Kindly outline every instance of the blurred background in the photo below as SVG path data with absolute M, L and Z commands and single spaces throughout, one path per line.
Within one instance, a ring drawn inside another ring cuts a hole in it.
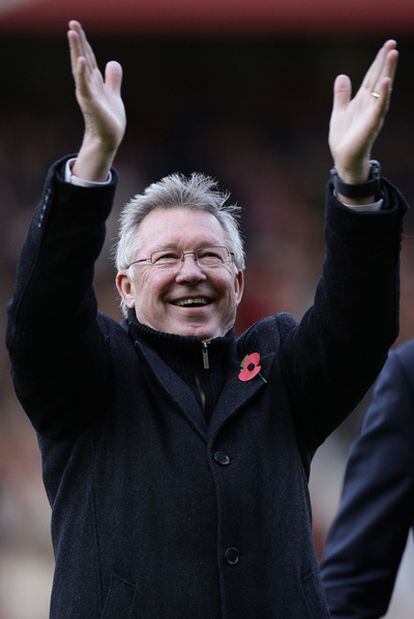
M 124 95 L 128 117 L 127 133 L 116 162 L 120 180 L 115 207 L 108 224 L 107 245 L 96 267 L 96 290 L 101 310 L 120 319 L 109 252 L 116 235 L 118 214 L 122 204 L 152 181 L 174 171 L 203 171 L 218 178 L 244 209 L 244 230 L 248 254 L 247 293 L 240 309 L 237 329 L 241 331 L 256 319 L 282 309 L 299 318 L 310 304 L 322 264 L 324 193 L 331 163 L 327 140 L 333 78 L 339 73 L 348 73 L 356 87 L 384 38 L 398 38 L 401 57 L 389 117 L 373 154 L 382 162 L 384 174 L 397 184 L 411 204 L 414 197 L 413 142 L 414 3 L 410 0 L 269 0 L 134 0 L 0 0 L 0 160 L 1 178 L 0 275 L 2 308 L 11 294 L 16 263 L 48 166 L 61 155 L 78 150 L 83 126 L 74 96 L 66 42 L 66 24 L 69 18 L 80 19 L 88 33 L 102 67 L 110 59 L 118 59 L 125 69 Z M 0 619 L 46 619 L 54 564 L 49 535 L 50 511 L 41 480 L 41 468 L 35 435 L 14 395 L 9 376 L 9 363 L 2 343 L 0 365 Z M 326 534 L 336 510 L 348 447 L 358 428 L 368 397 L 320 450 L 314 461 L 311 484 L 317 550 L 321 554 Z M 401 342 L 414 336 L 414 216 L 409 213 L 405 229 L 402 258 Z M 388 618 L 405 619 L 413 617 L 414 554 L 410 537 Z M 0 336 L 4 342 L 5 314 L 3 310 Z

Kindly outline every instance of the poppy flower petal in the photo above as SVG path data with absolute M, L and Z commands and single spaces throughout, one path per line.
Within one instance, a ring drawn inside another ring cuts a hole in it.
M 260 365 L 256 365 L 253 369 L 247 369 L 247 367 L 240 371 L 238 377 L 242 382 L 246 382 L 250 380 L 256 376 L 260 371 L 261 370 L 261 366 Z
M 254 352 L 250 354 L 248 359 L 248 363 L 253 363 L 257 366 L 260 362 L 260 354 L 256 352 Z

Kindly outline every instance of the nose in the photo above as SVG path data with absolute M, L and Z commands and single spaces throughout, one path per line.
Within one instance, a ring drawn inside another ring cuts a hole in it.
M 200 267 L 193 252 L 185 252 L 182 257 L 182 261 L 176 276 L 176 280 L 178 283 L 189 282 L 196 282 L 203 281 L 207 278 L 204 272 Z

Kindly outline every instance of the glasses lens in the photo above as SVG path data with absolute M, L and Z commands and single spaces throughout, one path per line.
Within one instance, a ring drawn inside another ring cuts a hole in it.
M 175 250 L 169 249 L 165 249 L 156 251 L 151 254 L 151 263 L 155 266 L 174 266 L 178 265 L 181 261 L 181 253 Z
M 218 267 L 228 262 L 230 255 L 226 247 L 218 246 L 213 246 L 199 249 L 193 254 L 199 265 L 205 267 Z M 169 267 L 174 268 L 180 266 L 185 256 L 194 252 L 185 252 L 183 253 L 175 249 L 161 249 L 152 253 L 150 259 L 153 266 L 167 268 Z
M 201 249 L 197 253 L 197 258 L 200 265 L 207 267 L 213 267 L 222 266 L 228 259 L 228 252 L 225 247 L 215 246 Z

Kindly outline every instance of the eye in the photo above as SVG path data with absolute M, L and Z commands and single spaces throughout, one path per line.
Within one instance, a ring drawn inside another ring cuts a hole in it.
M 198 259 L 200 263 L 207 266 L 211 266 L 220 265 L 225 262 L 226 258 L 226 252 L 225 248 L 217 247 L 208 247 L 198 251 Z
M 174 263 L 180 260 L 181 254 L 174 250 L 162 250 L 154 252 L 151 256 L 151 262 L 158 265 Z
M 199 253 L 200 257 L 208 257 L 219 258 L 220 256 L 220 254 L 216 251 L 211 249 L 207 249 L 200 252 Z

